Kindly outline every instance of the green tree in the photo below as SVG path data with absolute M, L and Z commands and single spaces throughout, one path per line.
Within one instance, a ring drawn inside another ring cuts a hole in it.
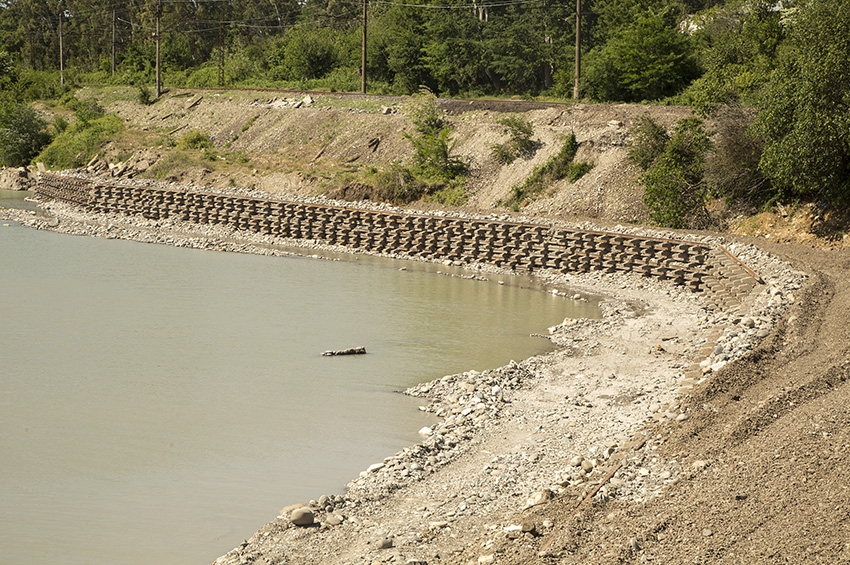
M 681 120 L 676 124 L 660 155 L 650 163 L 641 179 L 644 185 L 644 202 L 648 209 L 652 221 L 660 226 L 674 228 L 705 227 L 710 221 L 706 206 L 709 193 L 704 179 L 706 155 L 712 145 L 700 119 L 691 117 Z
M 376 15 L 372 32 L 370 36 L 369 52 L 370 57 L 368 71 L 372 77 L 390 84 L 393 91 L 399 94 L 412 94 L 418 91 L 420 87 L 436 88 L 423 59 L 423 49 L 425 37 L 424 31 L 425 15 L 423 10 L 411 10 L 400 6 L 392 5 Z
M 850 78 L 850 4 L 844 0 L 810 0 L 800 6 L 788 40 L 781 51 L 779 64 L 759 102 L 760 111 L 756 121 L 756 131 L 764 137 L 766 145 L 760 161 L 760 168 L 784 197 L 812 197 L 847 201 L 850 197 Z
M 50 136 L 46 129 L 47 124 L 32 108 L 15 100 L 9 94 L 2 94 L 0 98 L 0 163 L 4 166 L 20 166 L 27 165 L 50 141 Z
M 700 19 L 701 29 L 695 33 L 695 41 L 699 44 L 698 57 L 704 74 L 691 84 L 682 96 L 684 102 L 707 114 L 727 104 L 744 103 L 753 103 L 775 67 L 777 50 L 786 35 L 782 24 L 783 10 L 775 10 L 775 3 L 764 0 L 753 0 L 742 3 L 735 3 L 710 12 Z
M 453 95 L 461 93 L 482 93 L 489 89 L 492 80 L 486 75 L 489 61 L 482 42 L 482 32 L 486 22 L 479 16 L 473 13 L 470 5 L 470 9 L 457 9 L 445 10 L 430 17 L 424 27 L 426 39 L 422 49 L 424 62 L 429 73 L 434 80 L 438 92 Z
M 339 34 L 330 28 L 321 28 L 303 24 L 292 29 L 287 33 L 280 50 L 272 60 L 271 78 L 282 80 L 303 80 L 319 78 L 331 71 L 336 61 L 336 52 L 334 44 L 334 37 Z
M 634 21 L 622 28 L 619 34 L 588 54 L 584 86 L 587 95 L 597 100 L 635 102 L 646 100 L 657 100 L 676 94 L 696 78 L 698 71 L 692 55 L 688 36 L 678 32 L 675 20 L 670 13 L 648 11 L 638 15 Z

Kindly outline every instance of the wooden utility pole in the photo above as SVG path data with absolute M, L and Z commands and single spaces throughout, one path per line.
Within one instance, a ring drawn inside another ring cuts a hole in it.
M 114 75 L 116 71 L 116 12 L 114 9 L 112 12 L 112 40 L 111 63 L 111 74 Z
M 363 0 L 362 13 L 362 37 L 361 60 L 361 91 L 364 95 L 366 92 L 367 81 L 366 72 L 367 50 L 367 0 Z
M 157 4 L 156 13 L 155 35 L 156 51 L 155 55 L 156 59 L 155 64 L 156 69 L 155 72 L 156 75 L 155 80 L 155 90 L 157 99 L 161 96 L 161 85 L 160 58 L 160 29 L 161 7 L 161 0 L 158 0 Z
M 60 1 L 59 19 L 58 23 L 59 43 L 59 56 L 60 78 L 60 84 L 63 85 L 65 84 L 64 73 L 64 53 L 63 32 L 63 28 L 64 10 Z
M 219 14 L 220 21 L 219 22 L 219 48 L 217 86 L 222 87 L 224 84 L 224 31 L 222 15 Z
M 578 100 L 580 96 L 580 70 L 581 62 L 580 39 L 581 0 L 576 0 L 575 50 L 575 72 L 573 96 L 574 100 Z

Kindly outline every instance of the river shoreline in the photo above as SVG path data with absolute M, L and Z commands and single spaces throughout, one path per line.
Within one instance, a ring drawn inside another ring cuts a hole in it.
M 598 499 L 614 498 L 639 504 L 663 493 L 664 485 L 685 479 L 690 468 L 711 466 L 711 461 L 663 460 L 653 453 L 665 437 L 649 431 L 655 421 L 674 425 L 690 417 L 678 399 L 716 371 L 754 347 L 782 316 L 804 277 L 788 265 L 754 247 L 732 243 L 732 251 L 765 279 L 735 312 L 714 311 L 700 296 L 668 283 L 622 273 L 535 274 L 546 286 L 568 294 L 601 296 L 602 320 L 569 320 L 550 329 L 548 337 L 557 347 L 556 351 L 493 370 L 452 375 L 408 389 L 407 394 L 423 398 L 422 408 L 440 417 L 439 423 L 422 432 L 423 441 L 374 464 L 346 486 L 346 495 L 329 495 L 314 501 L 281 501 L 287 510 L 215 563 L 496 563 L 502 551 L 530 536 L 545 536 L 553 524 L 535 518 L 535 512 L 553 499 L 574 499 L 577 507 L 589 494 Z M 267 242 L 228 230 L 110 215 L 93 215 L 51 202 L 42 213 L 0 209 L 0 218 L 64 233 L 135 240 L 217 250 L 255 253 L 320 255 L 344 250 L 314 244 Z M 310 528 L 292 525 L 290 503 L 310 507 L 315 522 Z M 465 272 L 483 278 L 511 273 L 494 267 L 470 265 Z

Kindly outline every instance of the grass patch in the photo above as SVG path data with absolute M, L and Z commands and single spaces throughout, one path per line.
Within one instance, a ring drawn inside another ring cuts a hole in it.
M 463 184 L 445 187 L 425 196 L 424 199 L 427 202 L 433 202 L 447 206 L 462 206 L 466 204 L 468 200 L 468 195 Z
M 168 177 L 177 171 L 184 170 L 190 167 L 201 165 L 200 161 L 184 151 L 173 151 L 148 169 L 143 176 L 147 177 L 151 177 L 157 180 L 162 180 Z
M 213 147 L 212 142 L 208 133 L 197 130 L 192 130 L 182 137 L 177 144 L 177 149 L 187 150 L 190 149 L 210 149 Z
M 241 128 L 241 132 L 246 132 L 256 121 L 260 116 L 259 113 L 248 120 Z

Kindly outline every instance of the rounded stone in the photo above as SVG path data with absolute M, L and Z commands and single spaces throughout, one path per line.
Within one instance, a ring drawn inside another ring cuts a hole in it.
M 290 515 L 290 521 L 297 526 L 308 526 L 313 524 L 315 516 L 312 510 L 307 507 L 301 507 L 292 511 Z

